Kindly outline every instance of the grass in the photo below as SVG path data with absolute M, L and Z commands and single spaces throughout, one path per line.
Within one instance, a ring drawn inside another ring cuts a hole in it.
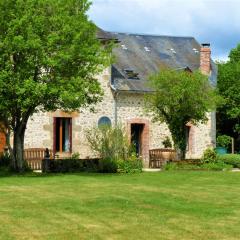
M 190 172 L 168 172 L 125 175 L 81 174 L 70 175 L 24 176 L 12 176 L 0 177 L 0 239 L 6 240 L 39 239 L 82 239 L 175 239 L 212 239 L 239 239 L 240 231 L 240 193 L 239 189 L 240 173 L 222 172 Z

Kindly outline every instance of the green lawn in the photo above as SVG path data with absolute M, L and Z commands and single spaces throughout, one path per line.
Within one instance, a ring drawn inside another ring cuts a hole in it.
M 68 240 L 79 239 L 166 239 L 208 239 L 212 240 L 240 239 L 240 173 L 220 172 L 163 172 L 161 173 L 148 173 L 129 175 L 107 175 L 95 174 L 32 176 L 22 176 L 0 177 L 0 239 L 6 240 L 11 239 L 45 239 L 64 239 Z

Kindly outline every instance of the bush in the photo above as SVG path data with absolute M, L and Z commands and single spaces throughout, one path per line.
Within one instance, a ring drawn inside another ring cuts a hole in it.
M 0 155 L 0 166 L 5 166 L 3 167 L 7 166 L 10 166 L 11 160 L 10 155 L 8 154 L 4 154 Z
M 224 162 L 224 163 L 232 165 L 233 167 L 240 168 L 240 154 L 225 154 L 223 155 L 219 155 L 217 156 L 217 160 L 220 161 Z
M 70 158 L 71 159 L 56 159 L 52 160 L 46 159 L 43 160 L 43 172 L 66 173 L 69 172 L 97 172 L 99 168 L 99 160 L 97 159 L 86 159 L 86 160 Z M 46 164 L 46 161 L 48 161 L 48 164 Z M 49 165 L 48 166 L 48 167 L 45 166 Z
M 105 159 L 107 162 L 107 159 L 117 160 L 122 159 L 126 160 L 127 159 L 131 156 L 132 147 L 129 143 L 127 134 L 125 130 L 122 126 L 117 126 L 113 127 L 106 125 L 101 125 L 103 126 L 93 128 L 86 131 L 86 137 L 89 144 L 91 148 L 101 159 Z
M 131 173 L 142 172 L 143 165 L 142 160 L 138 158 L 134 155 L 129 158 L 130 159 L 124 160 L 118 160 L 117 163 L 118 168 L 118 172 L 125 173 Z
M 220 147 L 228 148 L 231 143 L 231 137 L 227 135 L 221 135 L 217 137 L 217 146 Z
M 198 165 L 194 164 L 186 163 L 188 162 L 181 163 L 181 161 L 178 163 L 171 163 L 171 162 L 164 165 L 163 169 L 168 171 L 175 170 L 197 170 L 201 168 Z
M 216 161 L 218 162 L 213 162 L 205 163 L 201 165 L 201 169 L 209 170 L 218 171 L 226 170 L 230 170 L 232 169 L 232 165 L 227 164 L 222 161 Z
M 212 163 L 216 162 L 217 156 L 217 155 L 214 149 L 210 148 L 207 148 L 204 152 L 202 157 L 201 159 L 202 163 Z
M 99 163 L 99 167 L 98 171 L 102 173 L 116 173 L 118 168 L 117 163 L 115 159 L 107 158 L 102 158 L 104 159 L 100 159 Z
M 129 142 L 127 134 L 124 128 L 120 126 L 110 127 L 112 126 L 103 125 L 103 126 L 96 128 L 91 129 L 86 131 L 86 137 L 91 148 L 100 158 L 99 165 L 99 172 L 105 173 L 109 173 L 124 172 L 122 173 L 138 172 L 142 171 L 142 161 L 136 157 L 134 153 L 134 149 Z
M 181 161 L 177 163 L 169 163 L 164 166 L 164 170 L 201 170 L 209 170 L 217 171 L 228 170 L 232 169 L 232 165 L 224 163 L 223 161 L 217 160 L 214 162 L 208 162 L 200 164 L 193 164 L 186 162 L 181 162 Z

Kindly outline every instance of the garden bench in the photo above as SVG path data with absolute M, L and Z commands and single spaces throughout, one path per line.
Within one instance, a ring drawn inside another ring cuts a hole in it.
M 41 170 L 42 168 L 42 161 L 45 157 L 45 153 L 46 149 L 44 148 L 29 148 L 24 150 L 24 158 L 28 165 L 32 170 Z M 50 159 L 53 159 L 53 151 L 49 149 Z
M 160 168 L 168 161 L 174 161 L 176 158 L 176 151 L 172 149 L 153 149 L 149 151 L 149 168 Z

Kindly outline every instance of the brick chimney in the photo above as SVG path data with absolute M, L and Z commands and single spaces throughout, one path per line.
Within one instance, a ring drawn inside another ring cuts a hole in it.
M 203 44 L 202 45 L 200 51 L 200 70 L 203 74 L 208 75 L 210 74 L 211 68 L 211 52 L 210 45 L 209 43 L 205 43 Z

